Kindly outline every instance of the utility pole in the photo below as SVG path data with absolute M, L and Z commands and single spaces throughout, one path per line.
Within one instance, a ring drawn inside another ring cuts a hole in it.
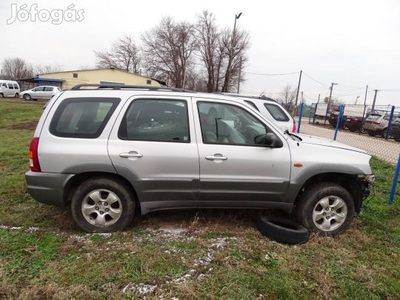
M 374 90 L 375 92 L 372 106 L 371 111 L 372 113 L 374 110 L 376 101 L 377 95 L 378 90 L 376 89 Z
M 234 53 L 234 48 L 236 36 L 236 22 L 240 17 L 242 14 L 243 13 L 239 13 L 237 16 L 235 13 L 235 18 L 234 22 L 233 33 L 231 41 L 231 48 L 229 52 L 228 63 L 227 69 L 225 77 L 224 84 L 222 90 L 222 92 L 228 92 L 228 88 L 230 80 L 232 68 L 232 64 Z
M 331 83 L 330 92 L 328 102 L 327 108 L 327 112 L 326 112 L 327 114 L 330 113 L 331 97 L 332 97 L 333 87 L 334 85 L 338 85 L 338 83 Z M 326 124 L 326 117 L 325 120 L 324 124 Z
M 302 74 L 302 70 L 300 70 L 300 72 L 298 84 L 297 90 L 295 103 L 295 107 L 297 107 L 299 93 L 301 81 Z

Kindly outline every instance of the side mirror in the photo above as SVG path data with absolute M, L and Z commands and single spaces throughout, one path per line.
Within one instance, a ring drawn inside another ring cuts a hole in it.
M 283 142 L 273 133 L 266 133 L 268 134 L 264 134 L 256 136 L 254 140 L 256 145 L 265 145 L 266 147 L 273 148 L 280 148 L 283 146 Z

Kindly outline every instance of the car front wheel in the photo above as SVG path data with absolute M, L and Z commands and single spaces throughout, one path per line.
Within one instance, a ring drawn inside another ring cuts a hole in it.
M 314 232 L 327 236 L 334 236 L 340 234 L 348 228 L 354 216 L 354 202 L 350 193 L 344 188 L 338 184 L 325 182 L 327 183 L 318 183 L 308 188 L 300 198 L 296 210 L 296 216 L 298 221 L 305 227 Z
M 72 199 L 71 207 L 72 215 L 77 225 L 82 229 L 88 232 L 92 232 L 107 233 L 121 230 L 131 223 L 133 217 L 135 206 L 134 201 L 126 186 L 120 182 L 104 178 L 96 178 L 88 179 L 79 186 Z
M 24 100 L 29 101 L 31 100 L 31 96 L 28 94 L 24 94 L 23 96 Z

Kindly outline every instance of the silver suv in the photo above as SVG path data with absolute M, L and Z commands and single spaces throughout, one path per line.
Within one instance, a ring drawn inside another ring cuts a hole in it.
M 289 213 L 293 212 L 299 223 L 312 231 L 330 235 L 338 234 L 347 228 L 355 213 L 360 211 L 364 199 L 368 196 L 374 178 L 369 163 L 371 156 L 361 150 L 332 141 L 284 132 L 256 111 L 235 98 L 226 95 L 204 94 L 175 89 L 151 87 L 80 85 L 68 91 L 61 92 L 52 98 L 42 114 L 30 146 L 30 170 L 26 174 L 27 188 L 31 196 L 39 202 L 59 206 L 70 205 L 74 220 L 81 229 L 90 232 L 111 232 L 120 230 L 130 224 L 134 215 L 160 210 L 198 208 L 279 209 Z

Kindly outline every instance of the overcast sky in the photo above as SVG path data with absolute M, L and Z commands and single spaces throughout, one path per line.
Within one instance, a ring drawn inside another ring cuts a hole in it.
M 172 0 L 166 1 L 117 1 L 40 0 L 34 1 L 0 0 L 0 64 L 6 58 L 22 58 L 33 65 L 58 65 L 65 71 L 95 66 L 96 60 L 93 50 L 108 50 L 113 42 L 124 35 L 131 35 L 139 45 L 142 33 L 159 25 L 161 18 L 169 16 L 176 21 L 193 21 L 204 9 L 213 13 L 220 28 L 233 28 L 235 14 L 243 13 L 237 21 L 237 27 L 250 33 L 251 46 L 248 52 L 249 60 L 243 74 L 246 80 L 240 89 L 242 93 L 258 95 L 262 93 L 277 98 L 287 84 L 297 87 L 300 70 L 304 70 L 300 89 L 307 104 L 329 96 L 329 88 L 334 82 L 333 97 L 349 103 L 364 103 L 366 85 L 368 85 L 367 104 L 372 104 L 375 88 L 377 91 L 377 105 L 400 105 L 400 0 L 338 0 L 334 1 L 316 0 L 244 1 L 207 0 L 191 1 Z M 32 13 L 36 8 L 38 15 Z

